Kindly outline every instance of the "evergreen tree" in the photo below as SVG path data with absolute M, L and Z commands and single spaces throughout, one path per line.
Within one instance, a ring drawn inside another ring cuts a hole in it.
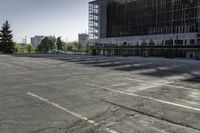
M 10 30 L 10 26 L 7 20 L 3 25 L 2 28 L 2 30 L 0 30 L 0 52 L 5 53 L 14 53 L 15 49 L 15 46 L 13 40 L 12 30 Z
M 61 37 L 58 37 L 56 42 L 57 50 L 63 50 L 63 43 L 61 39 Z
M 48 53 L 48 52 L 51 48 L 51 43 L 52 43 L 50 39 L 47 37 L 45 37 L 42 41 L 40 45 L 38 47 L 38 51 L 41 53 Z
M 57 46 L 56 45 L 56 40 L 57 40 L 55 36 L 50 36 L 49 38 L 51 42 L 50 45 L 50 50 L 52 51 L 56 50 Z

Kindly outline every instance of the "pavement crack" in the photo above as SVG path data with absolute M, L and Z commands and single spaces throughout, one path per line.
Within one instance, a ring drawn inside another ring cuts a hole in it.
M 186 128 L 189 128 L 195 130 L 200 131 L 200 129 L 198 128 L 197 128 L 184 124 L 177 123 L 168 119 L 166 119 L 162 117 L 157 117 L 156 115 L 152 115 L 138 110 L 136 109 L 130 108 L 126 106 L 120 105 L 109 101 L 103 100 L 102 101 L 106 102 L 104 103 L 109 103 L 109 104 L 117 106 L 123 108 L 127 110 L 133 111 L 146 116 L 154 118 L 160 120 L 170 123 L 177 125 L 182 126 Z
M 66 133 L 70 132 L 68 131 L 75 127 L 79 125 L 82 121 L 83 120 L 79 120 L 75 122 L 69 126 L 65 128 L 66 130 L 66 132 L 64 133 Z
M 46 128 L 42 128 L 31 132 L 29 133 L 35 133 L 44 132 L 45 130 L 54 129 L 62 130 L 66 128 L 56 127 L 44 127 Z

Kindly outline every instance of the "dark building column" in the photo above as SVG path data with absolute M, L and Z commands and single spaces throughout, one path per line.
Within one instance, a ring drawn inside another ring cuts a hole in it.
M 196 18 L 197 18 L 198 32 L 200 32 L 200 1 L 198 0 L 197 1 L 197 14 Z
M 100 32 L 100 38 L 106 38 L 107 36 L 107 0 L 99 0 L 100 14 L 100 30 L 99 28 Z

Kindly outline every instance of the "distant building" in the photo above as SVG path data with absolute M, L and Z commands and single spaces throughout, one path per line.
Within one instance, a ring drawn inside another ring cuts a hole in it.
M 79 33 L 78 39 L 78 43 L 82 45 L 82 46 L 86 46 L 88 44 L 89 36 L 88 34 L 84 33 L 80 34 Z
M 31 39 L 31 43 L 34 47 L 38 47 L 36 46 L 40 45 L 41 42 L 45 36 L 34 36 L 36 37 L 32 37 Z

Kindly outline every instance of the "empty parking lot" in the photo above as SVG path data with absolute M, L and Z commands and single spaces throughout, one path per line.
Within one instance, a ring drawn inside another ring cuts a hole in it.
M 200 61 L 176 59 L 175 60 L 159 58 L 125 57 L 106 57 L 50 55 L 0 55 L 0 132 L 5 133 L 94 133 L 173 133 L 200 133 Z

